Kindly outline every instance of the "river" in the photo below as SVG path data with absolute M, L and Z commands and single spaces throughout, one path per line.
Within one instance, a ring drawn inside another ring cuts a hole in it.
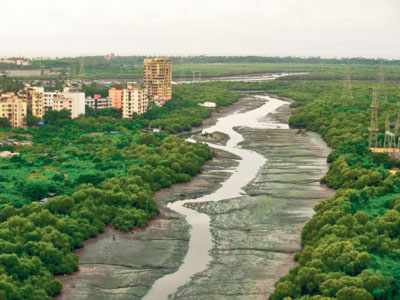
M 242 99 L 215 117 L 205 121 L 203 132 L 220 132 L 230 137 L 226 143 L 210 144 L 216 154 L 214 159 L 206 163 L 203 173 L 193 178 L 190 183 L 174 185 L 171 189 L 165 189 L 155 194 L 161 209 L 161 214 L 146 229 L 128 233 L 122 233 L 110 228 L 102 235 L 85 243 L 85 247 L 76 251 L 80 258 L 80 271 L 70 276 L 61 277 L 64 286 L 63 293 L 56 299 L 165 299 L 169 296 L 174 299 L 264 299 L 272 292 L 274 282 L 294 265 L 293 254 L 300 249 L 300 231 L 313 214 L 312 208 L 319 200 L 332 195 L 332 191 L 320 185 L 319 179 L 327 170 L 326 158 L 330 150 L 318 135 L 313 133 L 303 136 L 288 128 L 287 118 L 290 113 L 287 102 L 268 96 L 249 96 Z
M 191 227 L 190 236 L 189 249 L 179 270 L 174 273 L 167 275 L 156 281 L 149 293 L 142 299 L 147 300 L 155 300 L 166 299 L 168 295 L 176 291 L 178 287 L 184 285 L 193 275 L 206 269 L 208 264 L 212 259 L 209 253 L 212 247 L 212 237 L 210 229 L 210 219 L 207 214 L 198 212 L 185 206 L 186 203 L 197 203 L 209 201 L 217 201 L 239 197 L 245 193 L 242 188 L 255 177 L 260 167 L 264 165 L 266 160 L 263 156 L 251 150 L 243 149 L 237 145 L 244 140 L 241 134 L 234 130 L 235 127 L 245 126 L 251 128 L 288 128 L 287 124 L 261 122 L 260 119 L 271 113 L 275 112 L 276 109 L 285 104 L 285 102 L 268 96 L 255 96 L 264 99 L 265 104 L 256 109 L 242 113 L 236 113 L 219 119 L 216 125 L 203 130 L 204 133 L 222 132 L 230 137 L 226 146 L 217 145 L 208 143 L 211 146 L 238 155 L 241 159 L 239 165 L 235 168 L 231 177 L 223 183 L 221 187 L 213 193 L 202 197 L 198 199 L 189 199 L 168 204 L 169 208 L 184 216 Z

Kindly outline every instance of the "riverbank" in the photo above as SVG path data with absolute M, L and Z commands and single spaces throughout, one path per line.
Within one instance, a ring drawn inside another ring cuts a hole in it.
M 313 207 L 322 199 L 330 196 L 335 192 L 319 183 L 319 178 L 327 172 L 326 156 L 331 152 L 322 139 L 315 132 L 304 135 L 297 134 L 296 130 L 286 129 L 262 129 L 238 128 L 243 137 L 242 147 L 256 151 L 268 159 L 255 178 L 244 189 L 247 194 L 242 197 L 222 201 L 191 204 L 185 205 L 210 216 L 214 247 L 211 253 L 213 259 L 206 271 L 195 275 L 185 286 L 179 288 L 171 299 L 266 299 L 273 291 L 275 282 L 295 264 L 293 257 L 294 253 L 300 250 L 300 234 L 303 227 L 313 214 Z M 287 119 L 289 115 L 287 107 L 282 107 L 277 113 L 268 116 L 267 119 Z
M 319 184 L 319 178 L 327 171 L 326 158 L 329 150 L 318 136 L 312 134 L 305 136 L 297 135 L 296 131 L 287 129 L 256 129 L 242 128 L 238 130 L 244 137 L 241 147 L 254 150 L 269 159 L 257 176 L 245 189 L 247 196 L 217 202 L 188 205 L 211 216 L 212 234 L 215 246 L 211 253 L 213 259 L 208 269 L 197 275 L 176 293 L 174 299 L 264 299 L 273 289 L 273 283 L 293 265 L 293 252 L 300 250 L 300 233 L 304 223 L 313 215 L 312 207 L 321 199 L 329 196 L 333 192 Z M 214 149 L 216 156 L 204 165 L 203 173 L 195 177 L 188 183 L 175 185 L 171 188 L 159 191 L 155 195 L 161 210 L 160 216 L 151 222 L 147 229 L 124 233 L 109 228 L 106 233 L 85 243 L 85 247 L 76 251 L 80 258 L 80 271 L 70 276 L 60 278 L 64 286 L 62 293 L 55 299 L 141 299 L 147 292 L 155 280 L 178 269 L 187 251 L 189 238 L 187 224 L 182 217 L 164 206 L 168 201 L 197 198 L 215 191 L 231 174 L 228 169 L 237 166 L 237 156 Z M 207 119 L 198 131 L 216 124 L 221 117 L 240 112 L 249 111 L 262 106 L 265 100 L 247 95 L 229 107 L 222 108 Z M 284 105 L 274 113 L 264 118 L 265 122 L 286 122 L 291 112 L 289 105 Z

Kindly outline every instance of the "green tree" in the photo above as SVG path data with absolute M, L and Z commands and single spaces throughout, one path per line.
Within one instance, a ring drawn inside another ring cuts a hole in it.
M 6 118 L 0 117 L 0 128 L 11 128 L 11 124 L 8 118 Z
M 37 125 L 41 120 L 40 118 L 33 115 L 32 114 L 29 110 L 27 114 L 24 119 L 24 120 L 26 123 L 28 127 L 32 127 L 37 126 Z
M 45 112 L 44 116 L 44 120 L 45 124 L 53 124 L 53 125 L 60 121 L 70 119 L 71 117 L 71 113 L 70 111 L 66 109 L 63 109 L 59 111 L 53 110 L 49 110 Z

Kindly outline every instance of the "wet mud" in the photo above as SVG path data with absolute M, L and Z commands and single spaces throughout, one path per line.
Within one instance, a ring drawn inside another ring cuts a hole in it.
M 300 231 L 313 214 L 313 207 L 321 199 L 331 196 L 333 191 L 320 184 L 319 180 L 327 171 L 326 158 L 330 150 L 319 136 L 313 133 L 302 135 L 291 129 L 255 129 L 241 127 L 234 129 L 245 138 L 240 144 L 241 148 L 253 150 L 268 159 L 254 178 L 244 189 L 244 196 L 215 202 L 189 203 L 184 205 L 207 214 L 211 220 L 210 226 L 214 245 L 210 253 L 212 259 L 207 269 L 193 276 L 191 280 L 177 290 L 171 299 L 266 299 L 273 290 L 274 283 L 294 265 L 293 254 L 300 249 Z M 80 257 L 80 271 L 68 276 L 58 276 L 64 286 L 62 293 L 54 299 L 141 299 L 150 289 L 156 280 L 177 270 L 182 262 L 188 249 L 190 228 L 183 217 L 166 207 L 167 202 L 185 199 L 195 199 L 218 189 L 232 174 L 230 170 L 238 165 L 240 158 L 233 154 L 213 148 L 214 158 L 204 165 L 202 174 L 194 177 L 191 182 L 174 186 L 154 193 L 162 213 L 145 228 L 125 233 L 117 231 L 110 227 L 98 237 L 85 242 L 85 247 L 74 252 Z M 263 105 L 264 100 L 247 95 L 228 108 L 223 108 L 213 114 L 199 129 L 195 129 L 192 133 L 214 125 L 218 119 L 236 112 L 250 111 Z M 265 122 L 287 123 L 291 110 L 288 103 L 264 118 Z M 226 137 L 218 134 L 217 144 L 226 144 Z

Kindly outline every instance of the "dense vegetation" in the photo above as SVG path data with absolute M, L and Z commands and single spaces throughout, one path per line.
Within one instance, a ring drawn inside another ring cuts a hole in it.
M 315 208 L 316 213 L 304 228 L 301 237 L 303 249 L 294 256 L 299 263 L 275 284 L 275 292 L 271 295 L 270 300 L 286 299 L 321 300 L 336 299 L 347 300 L 400 299 L 400 173 L 393 174 L 389 169 L 399 165 L 399 161 L 391 160 L 384 154 L 373 154 L 367 145 L 371 98 L 373 87 L 372 83 L 353 83 L 354 101 L 342 100 L 341 95 L 343 83 L 306 81 L 300 82 L 277 81 L 265 83 L 230 83 L 225 85 L 244 90 L 265 89 L 272 93 L 296 99 L 292 106 L 297 108 L 290 119 L 290 126 L 304 128 L 319 132 L 330 145 L 336 148 L 327 159 L 331 163 L 328 174 L 321 181 L 338 190 L 335 196 L 320 202 Z M 380 91 L 379 122 L 380 132 L 384 131 L 384 122 L 387 114 L 393 122 L 396 117 L 399 87 L 398 83 L 393 82 L 386 85 L 387 103 L 384 97 L 382 88 L 378 86 Z M 380 142 L 383 137 L 382 132 L 379 137 Z
M 197 104 L 211 99 L 220 106 L 227 105 L 237 100 L 240 95 L 232 93 L 226 88 L 211 84 L 185 85 L 174 89 L 174 98 L 161 108 L 156 107 L 144 115 L 129 119 L 122 119 L 120 110 L 112 109 L 98 110 L 88 109 L 86 115 L 72 120 L 68 111 L 46 111 L 44 118 L 45 125 L 41 128 L 17 129 L 3 129 L 0 139 L 11 138 L 34 141 L 32 145 L 21 145 L 3 146 L 0 150 L 9 150 L 20 154 L 11 158 L 0 158 L 0 299 L 49 299 L 60 292 L 61 284 L 53 275 L 72 273 L 78 269 L 78 257 L 70 251 L 83 245 L 83 241 L 104 231 L 108 223 L 122 230 L 129 230 L 136 226 L 143 226 L 159 212 L 152 196 L 153 191 L 170 186 L 177 182 L 186 182 L 201 170 L 203 161 L 212 157 L 208 147 L 202 144 L 191 145 L 175 136 L 169 136 L 164 133 L 144 133 L 140 131 L 149 126 L 160 127 L 166 132 L 179 132 L 200 124 L 212 112 Z
M 16 93 L 20 90 L 23 89 L 24 85 L 22 82 L 15 80 L 5 75 L 0 75 L 0 93 L 3 92 L 3 93 L 8 92 L 12 92 Z

